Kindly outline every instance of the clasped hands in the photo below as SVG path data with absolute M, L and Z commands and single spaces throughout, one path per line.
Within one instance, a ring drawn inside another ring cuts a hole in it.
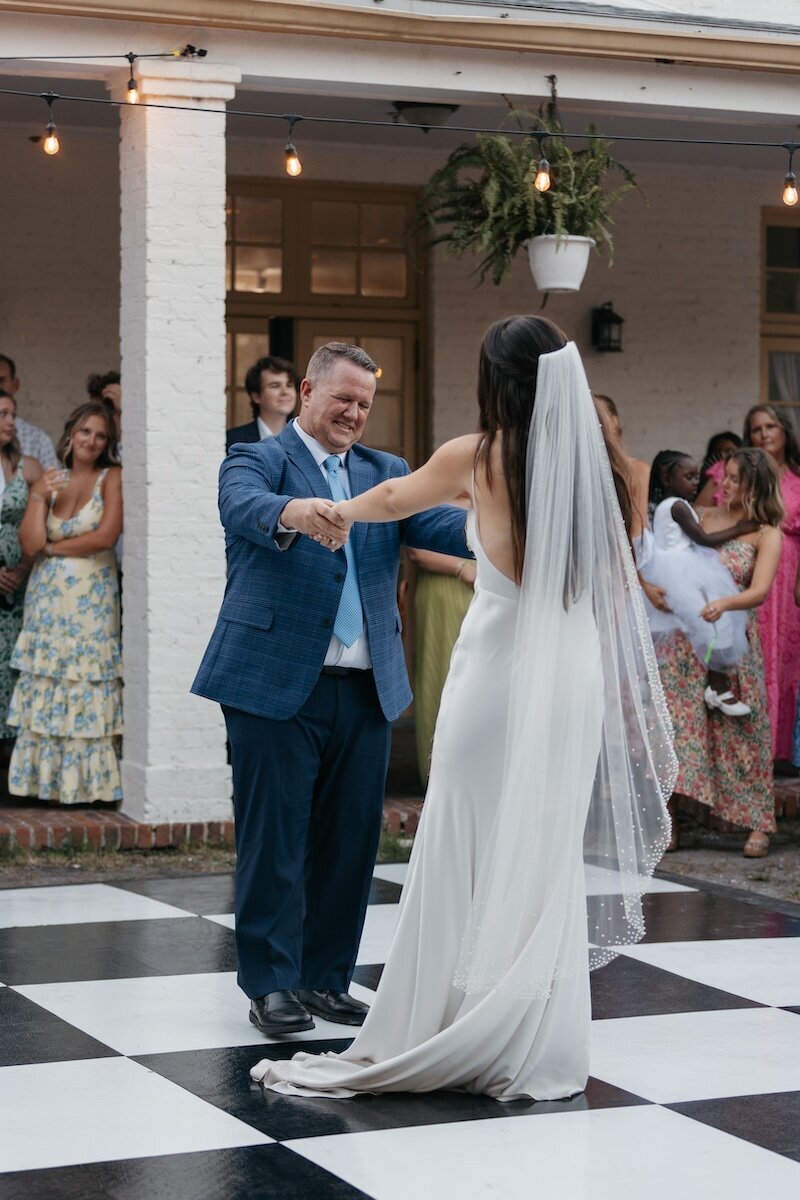
M 285 528 L 296 530 L 333 552 L 337 551 L 347 542 L 349 530 L 352 524 L 340 511 L 341 504 L 322 498 L 294 499 L 286 505 L 281 514 L 281 523 Z

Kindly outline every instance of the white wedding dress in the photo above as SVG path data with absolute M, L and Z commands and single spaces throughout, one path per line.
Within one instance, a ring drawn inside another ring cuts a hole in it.
M 428 790 L 393 941 L 375 1000 L 355 1041 L 342 1055 L 297 1053 L 290 1061 L 261 1060 L 250 1076 L 277 1092 L 340 1097 L 372 1092 L 458 1089 L 507 1101 L 517 1098 L 561 1099 L 582 1091 L 589 1075 L 590 966 L 600 966 L 644 934 L 641 898 L 670 834 L 666 806 L 677 773 L 669 721 L 639 587 L 597 415 L 577 348 L 572 343 L 540 357 L 526 456 L 527 530 L 522 583 L 519 587 L 492 564 L 480 543 L 480 510 L 468 517 L 468 535 L 478 563 L 475 594 L 453 653 L 434 737 Z M 589 926 L 584 878 L 584 861 L 616 873 L 614 887 L 593 899 Z
M 559 1099 L 584 1090 L 589 1072 L 590 995 L 582 831 L 598 760 L 603 710 L 599 642 L 590 604 L 584 600 L 562 614 L 573 653 L 561 665 L 562 686 L 552 700 L 556 708 L 554 726 L 562 736 L 549 744 L 554 766 L 564 780 L 559 802 L 583 812 L 569 859 L 561 865 L 571 884 L 558 953 L 560 970 L 548 997 L 529 999 L 513 986 L 498 986 L 483 994 L 467 994 L 452 983 L 471 908 L 475 883 L 489 840 L 502 778 L 519 587 L 490 563 L 480 544 L 477 520 L 469 514 L 469 540 L 478 562 L 475 594 L 454 650 L 435 732 L 428 791 L 400 907 L 399 922 L 376 997 L 362 1029 L 349 1049 L 338 1055 L 297 1054 L 291 1061 L 262 1060 L 251 1076 L 278 1092 L 345 1097 L 364 1092 L 460 1089 L 508 1101 L 516 1098 Z M 511 970 L 525 973 L 524 955 Z

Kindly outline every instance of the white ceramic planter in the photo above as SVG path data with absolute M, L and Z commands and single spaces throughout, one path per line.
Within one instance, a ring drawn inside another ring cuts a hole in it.
M 543 292 L 566 293 L 579 291 L 588 265 L 589 253 L 595 242 L 589 237 L 569 236 L 558 238 L 554 235 L 543 235 L 531 239 L 527 244 L 530 266 L 537 287 Z

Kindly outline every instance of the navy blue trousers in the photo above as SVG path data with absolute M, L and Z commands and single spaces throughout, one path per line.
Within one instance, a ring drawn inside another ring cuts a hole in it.
M 251 999 L 285 988 L 347 990 L 355 964 L 380 835 L 391 728 L 380 708 L 371 671 L 342 677 L 321 675 L 307 702 L 293 718 L 280 722 L 223 706 L 232 756 L 237 861 L 236 874 L 236 935 L 239 986 Z

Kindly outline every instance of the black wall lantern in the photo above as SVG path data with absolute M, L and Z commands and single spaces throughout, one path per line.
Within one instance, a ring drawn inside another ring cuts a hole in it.
M 593 309 L 591 313 L 591 339 L 594 349 L 601 352 L 622 352 L 622 326 L 625 320 L 613 310 L 611 301 L 604 303 L 601 307 Z

